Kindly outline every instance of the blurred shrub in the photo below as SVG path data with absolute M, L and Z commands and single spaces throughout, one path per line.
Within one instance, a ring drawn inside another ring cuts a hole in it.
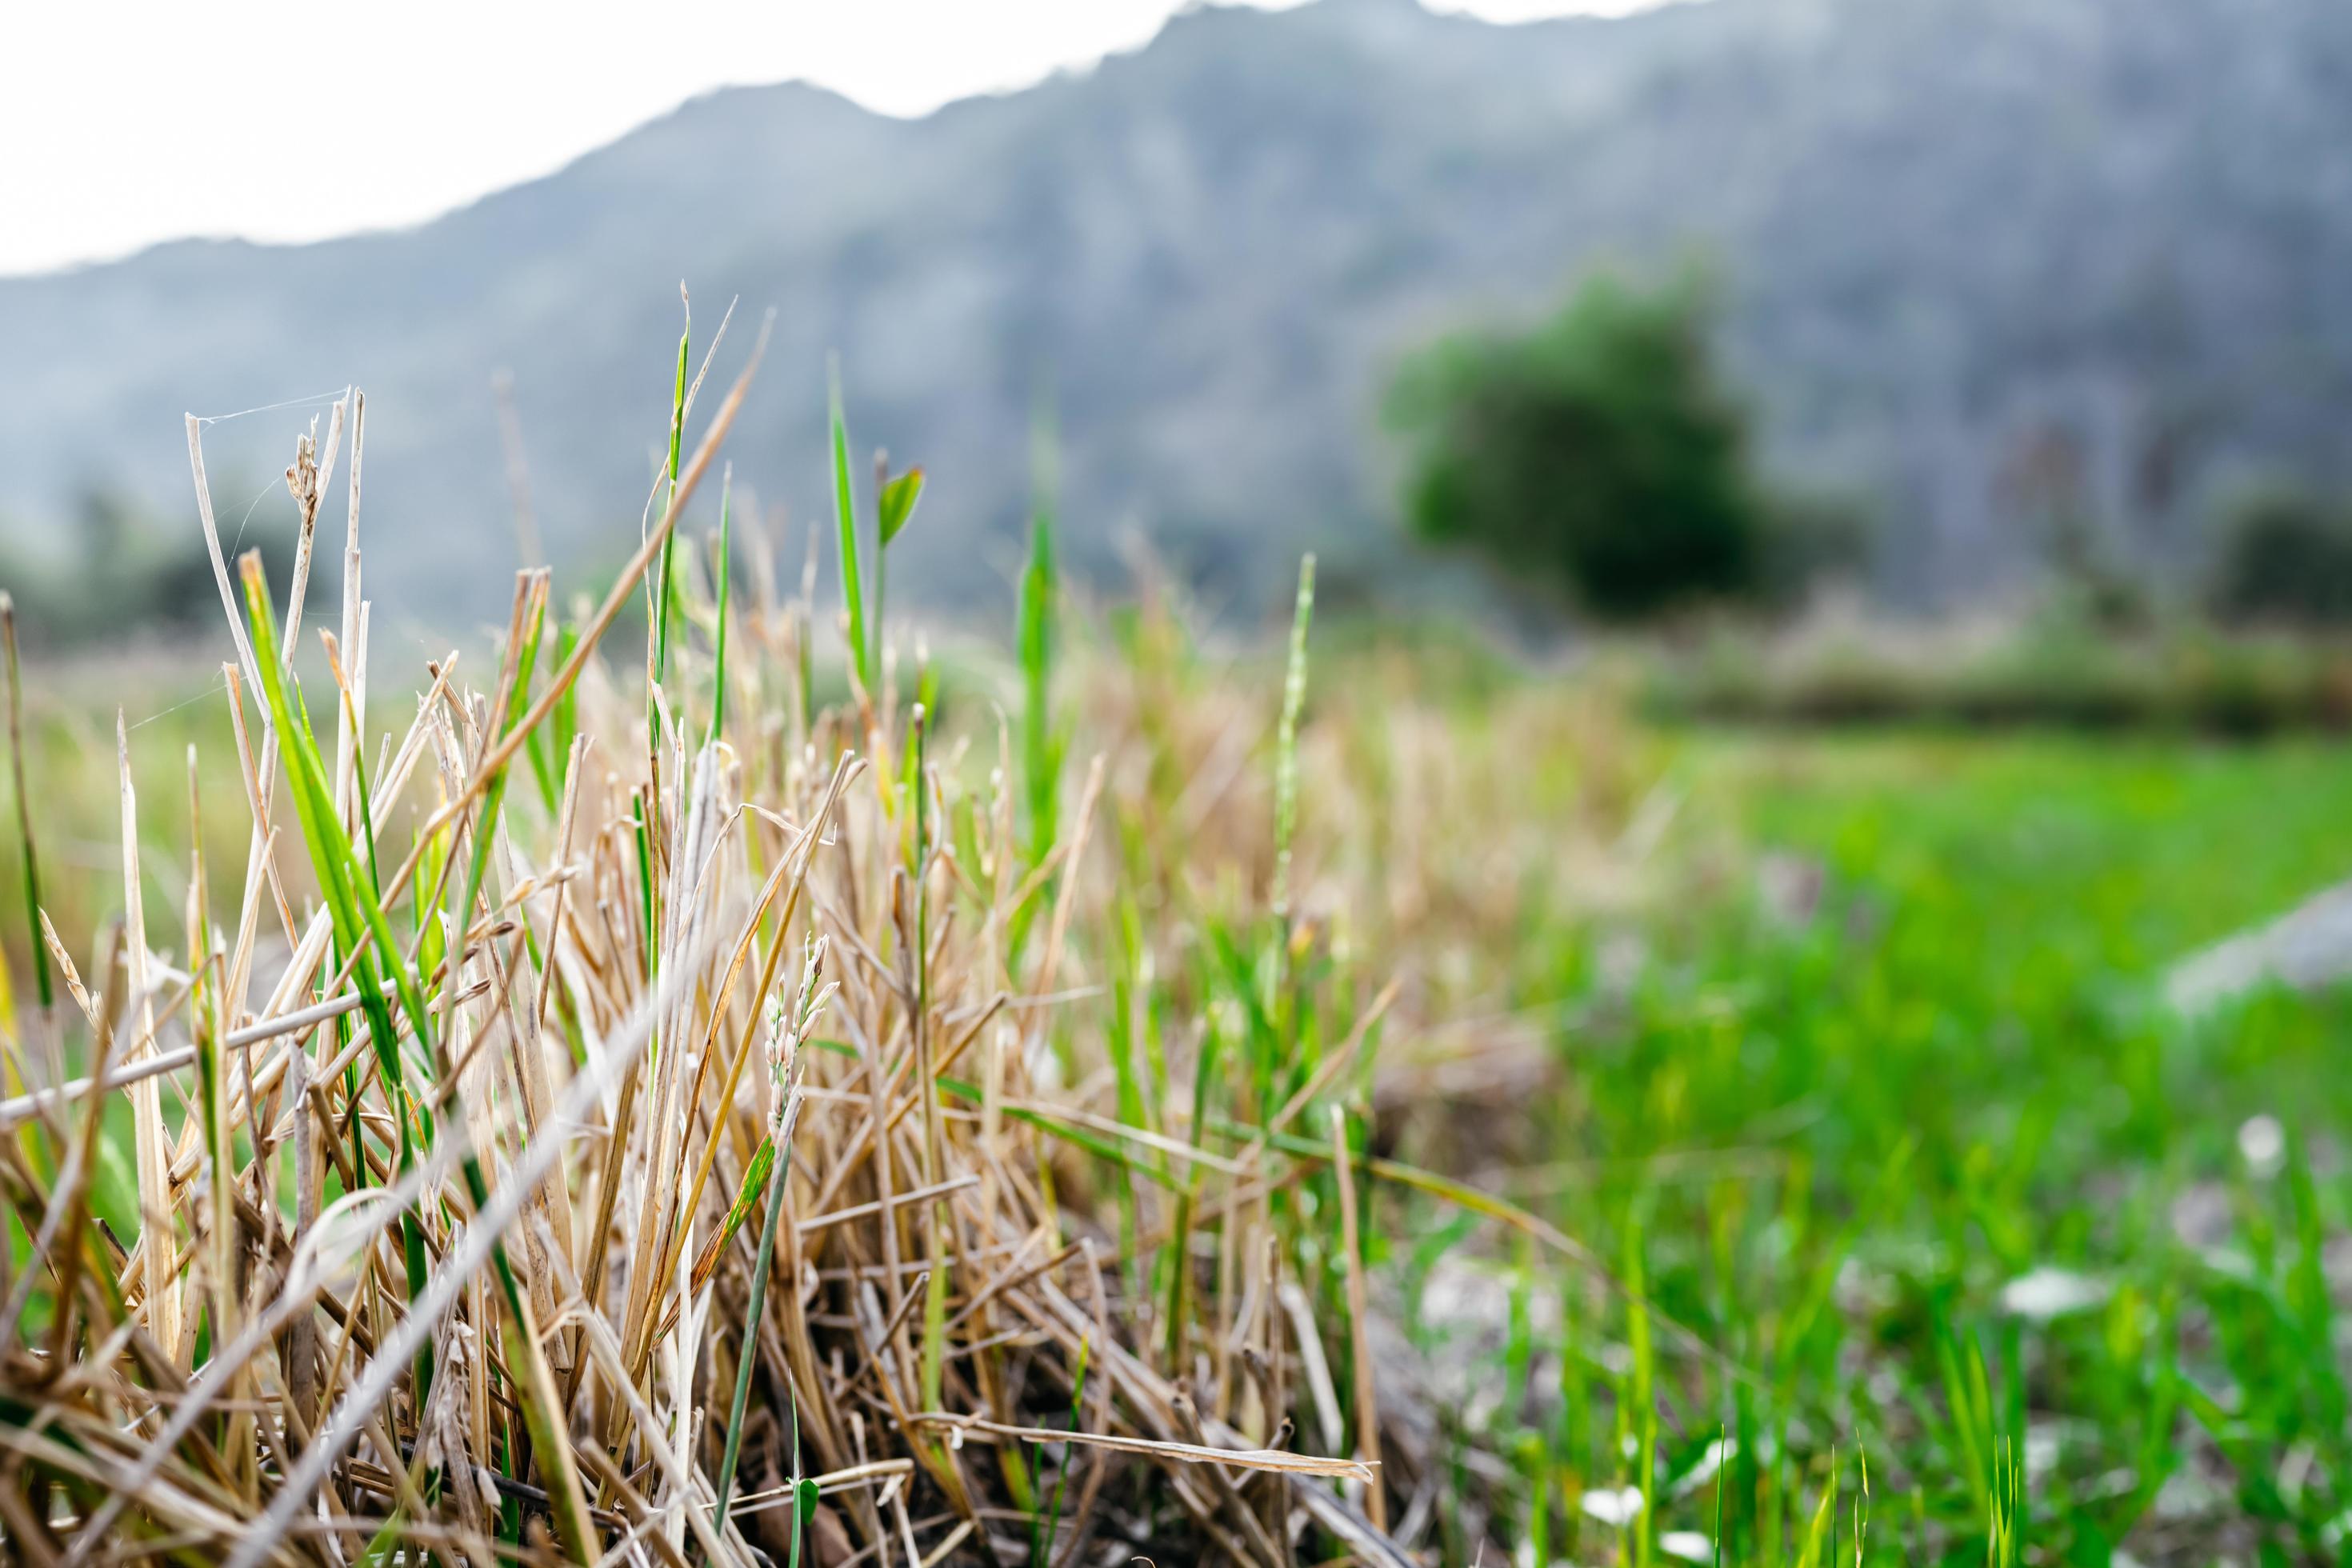
M 1840 636 L 1775 640 L 1727 632 L 1685 655 L 1661 655 L 1650 662 L 1641 693 L 1644 709 L 1656 718 L 1806 726 L 1913 724 L 1969 728 L 2038 727 L 2158 731 L 2234 737 L 2352 727 L 2352 649 L 2339 640 L 2289 633 L 2236 634 L 2182 621 L 2125 636 L 2086 622 L 2068 625 L 2045 617 L 1993 636 L 1923 632 L 1914 628 L 1853 628 Z
M 2219 618 L 2238 623 L 2263 621 L 2290 626 L 2312 626 L 2352 624 L 2352 510 L 2290 488 L 2270 488 L 2249 493 L 2230 508 L 2223 521 L 2209 592 L 2210 607 Z
M 1783 595 L 1830 556 L 1852 553 L 1852 519 L 1772 495 L 1752 469 L 1747 414 L 1722 384 L 1708 347 L 1710 313 L 1705 290 L 1688 279 L 1645 291 L 1606 275 L 1587 282 L 1559 313 L 1527 333 L 1476 333 L 1444 340 L 1405 365 L 1390 395 L 1388 418 L 1411 447 L 1405 510 L 1421 538 L 1475 550 L 1517 584 L 1559 589 L 1602 618 L 1632 620 L 1696 603 Z
M 183 639 L 221 624 L 219 592 L 194 519 L 169 528 L 110 492 L 93 489 L 83 497 L 58 550 L 35 552 L 17 534 L 0 546 L 0 587 L 13 594 L 26 638 L 38 646 L 62 647 L 139 637 L 165 641 Z M 274 591 L 282 595 L 290 580 L 295 549 L 292 526 L 281 509 L 269 518 L 269 527 L 238 525 L 223 518 L 224 545 L 233 558 L 246 549 L 260 547 Z M 335 551 L 329 551 L 322 570 L 315 563 L 308 601 L 316 609 L 336 600 Z

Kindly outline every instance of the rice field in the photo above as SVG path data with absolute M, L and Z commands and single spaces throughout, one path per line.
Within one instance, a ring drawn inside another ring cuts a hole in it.
M 502 634 L 419 660 L 370 645 L 359 395 L 297 449 L 295 581 L 220 555 L 219 680 L 8 664 L 16 789 L 0 1182 L 9 1233 L 0 1303 L 0 1552 L 25 1563 L 1432 1563 L 2317 1561 L 2343 1551 L 2352 1474 L 2337 1303 L 2347 1288 L 2339 1000 L 2265 990 L 2186 1018 L 2163 999 L 2174 961 L 2334 881 L 2352 857 L 2352 750 L 2316 739 L 2235 747 L 2118 737 L 1741 733 L 1641 723 L 1608 686 L 1317 624 L 1309 560 L 1286 639 L 1221 648 L 1167 584 L 1097 606 L 1060 578 L 1051 501 L 1040 501 L 1006 637 L 933 648 L 886 595 L 890 552 L 924 549 L 923 474 L 860 471 L 837 396 L 820 547 L 789 560 L 731 514 L 724 439 L 753 371 L 711 398 L 682 339 L 666 464 L 629 567 L 601 586 L 522 571 Z

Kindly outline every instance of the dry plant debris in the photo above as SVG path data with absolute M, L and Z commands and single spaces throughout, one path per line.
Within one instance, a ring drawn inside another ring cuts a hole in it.
M 1174 737 L 1138 687 L 1128 752 L 1071 756 L 1050 515 L 1040 511 L 1023 582 L 1021 711 L 938 737 L 929 664 L 906 682 L 879 621 L 882 550 L 908 523 L 922 476 L 877 474 L 878 547 L 864 542 L 837 405 L 834 435 L 845 613 L 819 612 L 814 557 L 793 600 L 762 557 L 751 595 L 734 592 L 728 489 L 715 573 L 677 534 L 752 382 L 747 367 L 681 461 L 697 386 L 682 337 L 668 459 L 636 553 L 596 607 L 559 618 L 547 570 L 524 571 L 493 658 L 427 663 L 414 706 L 380 729 L 395 674 L 371 663 L 360 532 L 365 401 L 351 393 L 287 471 L 302 524 L 293 583 L 221 559 L 194 419 L 189 448 L 236 657 L 224 669 L 250 842 L 243 867 L 206 865 L 193 823 L 183 910 L 142 907 L 158 824 L 183 804 L 139 798 L 121 734 L 121 922 L 81 971 L 26 887 L 37 989 L 10 1031 L 0 1178 L 31 1260 L 0 1285 L 0 1542 L 23 1563 L 1002 1563 L 1412 1561 L 1391 1538 L 1355 1184 L 1396 1177 L 1517 1224 L 1508 1206 L 1371 1154 L 1357 1116 L 1393 984 L 1328 960 L 1329 931 L 1292 869 L 1312 568 L 1302 579 L 1255 911 L 1181 937 L 1214 946 L 1234 984 L 1214 997 L 1145 984 L 1173 895 L 1133 838 L 1135 776 L 1190 746 L 1189 781 L 1164 790 L 1168 854 L 1215 836 L 1253 738 Z M 340 625 L 304 626 L 313 530 L 348 446 Z M 128 1125 L 142 1224 L 121 1237 L 92 1217 L 92 1184 Z M 648 618 L 643 679 L 617 678 L 604 635 L 634 603 Z M 817 701 L 817 643 L 848 628 L 846 697 Z

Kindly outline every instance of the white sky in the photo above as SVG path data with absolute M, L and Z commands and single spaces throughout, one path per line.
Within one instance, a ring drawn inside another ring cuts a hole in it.
M 16 0 L 0 10 L 0 275 L 122 255 L 157 241 L 193 234 L 291 241 L 420 221 L 493 190 L 541 174 L 715 86 L 807 78 L 887 113 L 917 114 L 971 93 L 1017 87 L 1148 41 L 1179 0 Z M 1644 0 L 1434 0 L 1498 20 L 1636 9 Z

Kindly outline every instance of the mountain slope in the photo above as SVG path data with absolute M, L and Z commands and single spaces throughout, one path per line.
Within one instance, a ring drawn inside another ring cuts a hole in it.
M 666 416 L 679 278 L 692 282 L 700 338 L 739 294 L 738 352 L 769 304 L 779 311 L 770 363 L 732 447 L 739 479 L 800 521 L 829 515 L 821 462 L 824 353 L 841 351 L 855 437 L 934 470 L 921 549 L 893 579 L 943 608 L 994 606 L 1024 502 L 1030 410 L 1049 385 L 1063 434 L 1066 511 L 1080 567 L 1107 568 L 1127 524 L 1228 601 L 1278 595 L 1290 552 L 1311 542 L 1363 571 L 1395 563 L 1377 401 L 1396 358 L 1454 323 L 1539 308 L 1597 261 L 1708 259 L 1724 286 L 1726 343 L 1786 468 L 1868 495 L 1885 515 L 1887 585 L 1910 595 L 1958 596 L 2013 575 L 2054 515 L 2084 520 L 2133 556 L 2180 558 L 2215 489 L 2268 467 L 2341 480 L 2352 365 L 2352 11 L 2335 0 L 1717 0 L 1623 18 L 1496 27 L 1392 0 L 1323 0 L 1290 13 L 1190 12 L 1144 50 L 1022 92 L 893 121 L 804 85 L 728 90 L 701 100 L 558 173 L 415 229 L 288 248 L 191 242 L 66 275 L 0 282 L 0 514 L 39 531 L 100 482 L 187 512 L 181 412 L 239 409 L 359 380 L 370 392 L 368 500 L 375 591 L 416 616 L 498 606 L 513 554 L 489 379 L 512 367 L 542 531 L 563 551 L 616 560 L 631 544 Z M 216 499 L 232 513 L 284 462 L 298 409 L 211 426 Z

